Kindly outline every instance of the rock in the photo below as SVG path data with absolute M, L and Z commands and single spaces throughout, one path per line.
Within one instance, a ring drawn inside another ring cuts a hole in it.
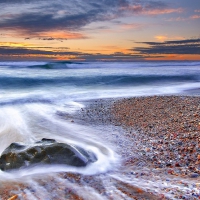
M 18 195 L 15 195 L 10 198 L 6 200 L 14 200 L 18 199 Z
M 178 145 L 181 145 L 179 146 L 183 145 L 183 142 L 178 142 Z
M 78 167 L 83 167 L 97 160 L 95 155 L 91 152 L 86 151 L 82 148 L 73 146 L 63 143 L 59 143 L 52 139 L 43 138 L 41 141 L 35 142 L 32 146 L 27 146 L 23 144 L 17 143 L 12 143 L 9 147 L 5 149 L 0 158 L 0 169 L 4 171 L 13 169 L 24 168 L 30 166 L 41 164 L 63 164 Z
M 199 177 L 199 174 L 197 173 L 192 173 L 190 176 L 190 178 L 195 178 Z

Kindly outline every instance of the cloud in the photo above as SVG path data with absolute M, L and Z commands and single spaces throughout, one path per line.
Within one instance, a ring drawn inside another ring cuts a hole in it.
M 189 18 L 193 19 L 199 19 L 200 17 L 200 15 L 194 15 Z
M 178 22 L 183 21 L 187 21 L 188 19 L 189 18 L 177 17 L 175 18 L 166 19 L 166 21 L 174 22 L 175 21 L 180 21 Z
M 121 25 L 121 28 L 125 30 L 133 29 L 137 30 L 142 28 L 145 26 L 143 24 L 133 23 L 125 23 Z
M 51 32 L 43 32 L 39 34 L 34 34 L 30 36 L 32 37 L 26 37 L 25 40 L 35 39 L 40 40 L 44 40 L 51 41 L 56 40 L 60 41 L 76 39 L 87 39 L 89 38 L 85 35 L 81 33 L 71 32 L 61 31 L 57 31 L 53 32 L 53 31 Z
M 0 0 L 0 3 L 3 4 L 15 4 L 24 3 L 24 0 L 5 0 L 7 1 L 3 0 Z M 31 0 L 26 0 L 26 3 L 31 2 L 33 1 Z M 42 0 L 36 0 L 39 1 L 44 1 Z
M 133 14 L 152 15 L 168 14 L 173 13 L 179 13 L 183 12 L 183 9 L 181 8 L 169 8 L 164 2 L 156 1 L 146 1 L 146 3 L 140 4 L 142 3 L 137 3 L 134 5 L 129 5 L 122 7 L 121 6 L 121 10 L 124 10 L 129 12 Z
M 26 35 L 57 30 L 78 31 L 87 25 L 93 22 L 109 21 L 120 17 L 125 16 L 132 14 L 145 14 L 152 15 L 165 14 L 175 12 L 179 12 L 183 11 L 179 8 L 177 9 L 169 8 L 168 5 L 160 1 L 129 0 L 83 0 L 67 0 L 69 1 L 61 0 L 54 1 L 52 0 L 38 0 L 34 2 L 30 0 L 26 1 L 18 0 L 12 0 L 4 1 L 0 0 L 1 5 L 4 9 L 1 11 L 0 18 L 0 29 L 5 30 L 10 30 L 19 31 Z
M 184 37 L 178 36 L 172 36 L 170 37 L 166 35 L 156 35 L 154 38 L 160 42 L 163 42 L 169 40 L 167 41 L 171 40 L 174 41 L 177 40 L 175 41 L 184 40 Z
M 105 60 L 115 60 L 126 61 L 131 60 L 129 61 L 136 60 L 142 60 L 145 58 L 144 56 L 139 54 L 125 53 L 117 52 L 108 54 L 96 53 L 87 53 L 75 51 L 70 51 L 66 48 L 60 48 L 56 49 L 48 48 L 42 48 L 45 50 L 43 50 L 39 47 L 30 48 L 24 47 L 20 47 L 12 46 L 14 47 L 8 46 L 0 46 L 0 58 L 4 59 L 6 58 L 13 59 L 21 59 L 23 60 L 29 58 L 35 58 L 40 59 L 42 58 L 51 60 L 61 58 L 59 57 L 66 58 L 73 58 L 73 60 L 84 60 L 88 61 Z
M 178 17 L 174 18 L 166 19 L 166 21 L 174 22 L 175 21 L 180 21 L 178 22 L 182 21 L 195 20 L 200 18 L 200 15 L 196 15 L 198 14 L 194 15 L 193 15 L 187 18 L 182 17 Z
M 200 53 L 200 38 L 196 39 L 178 40 L 171 41 L 159 42 L 142 42 L 142 44 L 145 44 L 149 46 L 147 47 L 138 47 L 131 49 L 141 54 L 161 54 L 159 55 L 166 54 L 190 54 L 199 55 Z
M 169 37 L 162 35 L 158 35 L 154 37 L 156 40 L 164 42 L 162 41 L 164 41 Z
M 56 1 L 49 0 L 51 1 L 41 1 L 41 5 L 39 4 L 28 4 L 29 9 L 26 9 L 22 12 L 16 12 L 16 10 L 23 6 L 26 8 L 22 1 L 16 1 L 15 3 L 12 1 L 8 1 L 8 4 L 5 4 L 8 11 L 4 13 L 2 13 L 0 23 L 0 29 L 9 29 L 14 30 L 19 29 L 25 32 L 44 32 L 52 30 L 66 30 L 70 31 L 79 30 L 83 27 L 92 22 L 108 20 L 112 18 L 117 10 L 118 5 L 123 5 L 127 0 L 118 0 L 114 1 L 110 0 L 99 0 L 98 2 L 94 0 L 87 0 L 83 1 L 79 0 L 71 0 L 67 1 L 61 0 Z M 10 10 L 11 4 L 14 9 Z M 7 13 L 11 11 L 13 13 Z
M 54 52 L 41 50 L 33 49 L 24 48 L 20 47 L 15 47 L 5 46 L 1 46 L 0 49 L 0 55 L 8 55 L 6 56 L 11 55 L 9 56 L 16 55 L 20 55 L 35 54 L 35 55 L 39 54 L 42 55 L 40 54 L 45 55 L 51 55 L 55 54 Z
M 82 14 L 71 16 L 67 16 L 62 18 L 56 19 L 54 19 L 52 14 L 41 14 L 29 13 L 25 13 L 15 18 L 12 18 L 2 22 L 0 22 L 0 28 L 3 29 L 7 29 L 16 30 L 21 29 L 22 32 L 32 33 L 45 32 L 51 30 L 57 30 L 55 29 L 63 30 L 67 29 L 68 30 L 76 30 L 83 26 L 85 26 L 88 22 L 89 24 L 90 19 L 94 17 L 96 15 L 93 13 Z
M 162 10 L 158 9 L 144 11 L 144 14 L 151 15 L 157 15 L 166 14 L 175 13 L 179 13 L 183 12 L 183 9 L 182 8 L 172 9 L 168 8 L 170 9 L 165 8 L 167 9 L 160 9 Z

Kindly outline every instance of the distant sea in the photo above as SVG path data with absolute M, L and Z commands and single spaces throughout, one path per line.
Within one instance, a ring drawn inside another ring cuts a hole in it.
M 14 180 L 27 180 L 37 188 L 39 192 L 45 194 L 33 179 L 38 174 L 52 174 L 58 172 L 70 172 L 89 175 L 93 174 L 106 173 L 120 164 L 120 158 L 111 143 L 107 144 L 103 138 L 99 137 L 100 132 L 93 127 L 68 122 L 58 117 L 56 113 L 61 112 L 72 114 L 76 111 L 85 106 L 83 101 L 97 99 L 114 98 L 157 95 L 200 95 L 200 62 L 195 61 L 169 62 L 67 62 L 0 62 L 0 154 L 13 142 L 22 142 L 28 144 L 32 143 L 42 138 L 53 138 L 59 141 L 77 145 L 92 151 L 96 154 L 98 161 L 85 169 L 78 169 L 71 167 L 63 166 L 35 167 L 31 169 L 22 169 L 8 173 L 0 171 L 0 184 Z M 92 195 L 96 192 L 90 188 L 81 188 L 84 192 L 86 191 Z M 96 193 L 95 199 L 102 199 L 98 195 Z

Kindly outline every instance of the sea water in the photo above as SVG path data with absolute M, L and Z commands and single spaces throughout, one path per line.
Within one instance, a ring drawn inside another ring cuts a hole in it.
M 121 159 L 120 154 L 120 149 L 132 145 L 125 137 L 123 140 L 124 145 L 116 147 L 113 141 L 116 140 L 115 135 L 119 134 L 119 131 L 111 126 L 99 127 L 74 123 L 62 119 L 56 114 L 60 112 L 72 114 L 79 110 L 85 106 L 84 102 L 89 100 L 100 99 L 126 97 L 158 95 L 200 95 L 200 62 L 84 62 L 80 63 L 70 62 L 22 62 L 0 62 L 0 155 L 12 142 L 22 142 L 28 145 L 43 138 L 47 138 L 56 139 L 57 141 L 79 146 L 94 153 L 98 160 L 94 163 L 84 168 L 78 168 L 60 165 L 42 166 L 35 166 L 31 168 L 15 170 L 8 172 L 0 171 L 0 182 L 1 186 L 8 183 L 16 182 L 31 185 L 32 189 L 28 189 L 21 191 L 16 191 L 17 194 L 24 193 L 28 194 L 28 199 L 53 199 L 58 196 L 61 199 L 67 199 L 63 192 L 56 190 L 49 189 L 40 185 L 39 180 L 43 180 L 47 177 L 52 176 L 53 180 L 49 187 L 60 184 L 72 189 L 79 196 L 84 199 L 129 199 L 130 197 L 120 191 L 110 179 L 121 181 L 127 184 L 136 185 L 145 190 L 155 193 L 163 192 L 163 188 L 169 188 L 180 187 L 180 191 L 187 193 L 192 191 L 186 187 L 170 183 L 162 178 L 156 177 L 152 178 L 148 181 L 144 178 L 131 177 L 128 168 L 125 173 L 120 170 Z M 67 172 L 91 176 L 98 176 L 103 182 L 102 184 L 107 194 L 101 194 L 92 186 L 83 187 L 76 183 L 72 183 L 58 176 L 59 172 Z M 172 194 L 166 192 L 166 196 L 176 199 Z M 23 195 L 19 198 L 23 199 Z

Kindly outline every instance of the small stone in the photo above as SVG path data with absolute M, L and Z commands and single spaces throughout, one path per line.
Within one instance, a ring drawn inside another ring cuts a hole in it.
M 173 164 L 170 163 L 166 163 L 166 166 L 169 167 Z
M 150 123 L 149 128 L 153 128 L 153 124 L 152 126 Z
M 6 200 L 16 200 L 18 197 L 18 195 L 15 195 L 13 196 Z
M 179 145 L 183 145 L 183 143 L 182 142 L 178 142 Z
M 168 174 L 172 174 L 173 176 L 174 172 L 173 170 L 172 170 L 168 170 Z
M 199 174 L 195 173 L 192 173 L 190 176 L 190 178 L 195 178 L 199 177 Z
M 146 152 L 150 152 L 150 148 L 146 148 Z
M 175 167 L 180 167 L 180 164 L 179 163 L 175 163 Z

